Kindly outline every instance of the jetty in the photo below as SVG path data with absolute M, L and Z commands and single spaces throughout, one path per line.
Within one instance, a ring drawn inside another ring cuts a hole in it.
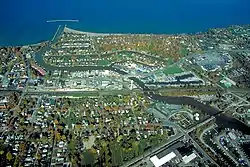
M 47 23 L 58 22 L 79 22 L 79 20 L 50 20 L 46 21 Z

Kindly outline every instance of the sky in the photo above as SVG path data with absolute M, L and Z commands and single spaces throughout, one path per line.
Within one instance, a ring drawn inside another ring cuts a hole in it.
M 27 0 L 2 0 L 0 7 L 0 45 L 9 45 L 35 43 L 52 37 L 59 23 L 46 23 L 47 20 L 58 19 L 79 19 L 80 23 L 71 23 L 67 26 L 85 31 L 100 32 L 135 33 L 165 33 L 169 34 L 174 33 L 188 33 L 207 30 L 208 28 L 225 27 L 234 24 L 250 24 L 250 0 L 153 0 L 65 0 L 45 0 L 41 1 Z

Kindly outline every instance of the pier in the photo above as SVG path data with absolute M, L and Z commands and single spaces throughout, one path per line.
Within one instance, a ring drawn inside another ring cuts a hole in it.
M 46 21 L 47 23 L 60 22 L 79 22 L 79 20 L 50 20 Z
M 59 25 L 56 31 L 56 32 L 53 37 L 51 41 L 53 43 L 57 40 L 58 36 L 59 38 L 62 33 L 63 33 L 66 26 L 67 25 L 61 26 L 63 25 Z

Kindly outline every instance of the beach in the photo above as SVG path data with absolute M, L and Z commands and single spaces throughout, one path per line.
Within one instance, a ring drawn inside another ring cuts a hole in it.
M 76 30 L 69 28 L 66 26 L 65 25 L 64 32 L 69 33 L 81 34 L 85 34 L 89 36 L 103 36 L 118 35 L 126 35 L 124 34 L 119 34 L 105 33 L 100 33 L 86 32 L 78 30 Z

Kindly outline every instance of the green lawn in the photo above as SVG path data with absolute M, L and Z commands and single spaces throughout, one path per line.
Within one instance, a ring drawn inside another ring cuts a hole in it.
M 89 150 L 83 152 L 84 160 L 84 164 L 87 166 L 94 166 L 95 158 L 93 153 Z
M 164 72 L 164 74 L 168 75 L 175 74 L 179 73 L 184 72 L 181 68 L 175 65 L 173 65 L 173 66 L 165 68 L 163 72 Z
M 131 58 L 132 56 L 132 54 L 130 53 L 121 53 L 117 54 L 116 58 L 119 60 L 123 60 L 125 58 Z
M 115 142 L 111 144 L 110 145 L 111 154 L 112 164 L 115 166 L 120 166 L 122 164 L 123 160 L 123 155 L 121 146 L 116 142 Z
M 72 110 L 71 112 L 69 111 L 70 112 L 69 115 L 65 118 L 66 124 L 70 127 L 68 128 L 72 128 L 72 124 L 75 124 L 76 122 L 76 117 L 74 113 L 73 112 Z
M 173 59 L 169 58 L 167 64 L 167 66 L 169 66 L 173 64 L 174 63 Z
M 180 53 L 181 56 L 187 56 L 189 52 L 187 49 L 188 48 L 183 48 L 185 47 L 181 48 Z
M 108 60 L 99 60 L 98 63 L 98 65 L 105 66 L 107 66 L 111 64 Z

